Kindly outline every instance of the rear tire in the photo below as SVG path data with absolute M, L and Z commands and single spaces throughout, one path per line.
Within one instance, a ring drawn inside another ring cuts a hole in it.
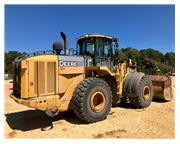
M 100 121 L 106 118 L 109 112 L 112 105 L 112 94 L 111 90 L 109 86 L 104 80 L 97 78 L 88 78 L 84 80 L 76 87 L 76 88 L 72 98 L 73 110 L 77 117 L 81 119 L 83 121 L 87 123 L 90 123 Z
M 134 94 L 130 96 L 129 97 L 130 102 L 135 106 L 140 108 L 144 108 L 149 106 L 152 100 L 153 96 L 153 92 L 152 83 L 150 79 L 146 76 L 143 76 L 141 80 L 135 91 L 135 96 Z

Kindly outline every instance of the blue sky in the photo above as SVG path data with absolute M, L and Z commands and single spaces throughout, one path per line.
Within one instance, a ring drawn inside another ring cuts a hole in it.
M 123 48 L 130 46 L 138 49 L 153 48 L 160 51 L 164 53 L 166 52 L 175 51 L 175 5 L 5 5 L 5 51 L 15 50 L 23 52 L 31 52 L 41 50 L 48 50 L 52 49 L 52 43 L 56 41 L 62 41 L 60 35 L 60 31 L 64 32 L 68 35 L 71 49 L 76 47 L 76 39 L 81 35 L 92 33 L 100 33 L 112 36 L 118 37 L 120 40 L 120 47 Z

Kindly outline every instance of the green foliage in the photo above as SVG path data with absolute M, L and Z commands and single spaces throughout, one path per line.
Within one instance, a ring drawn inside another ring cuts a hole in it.
M 159 62 L 164 62 L 164 55 L 160 52 L 151 48 L 146 49 L 142 50 L 140 52 L 141 57 L 147 57 Z
M 23 53 L 15 51 L 8 51 L 10 52 L 5 52 L 5 73 L 9 74 L 10 76 L 11 77 L 13 73 L 13 62 L 15 58 L 23 54 L 26 54 L 24 53 Z
M 129 60 L 129 58 L 133 60 L 131 61 L 138 61 L 139 53 L 140 52 L 136 49 L 129 47 L 125 49 L 122 49 L 122 50 L 127 57 Z
M 170 65 L 174 67 L 175 67 L 175 53 L 171 52 L 169 52 L 165 54 L 165 56 L 166 64 Z
M 119 50 L 117 57 L 116 55 L 117 60 L 121 60 L 124 61 L 128 60 L 128 56 L 121 50 L 120 52 Z
M 119 60 L 123 60 L 132 59 L 133 62 L 137 62 L 137 70 L 143 72 L 147 74 L 157 74 L 159 73 L 164 74 L 168 72 L 169 72 L 168 66 L 170 66 L 174 67 L 175 65 L 175 53 L 171 52 L 166 52 L 168 53 L 164 54 L 159 51 L 155 50 L 151 48 L 145 49 L 140 51 L 134 48 L 128 47 L 126 48 L 122 48 L 120 52 L 118 53 L 117 58 Z M 153 60 L 167 65 L 167 67 L 164 67 L 162 65 L 158 65 L 151 62 L 144 58 L 149 58 Z M 160 69 L 160 73 L 159 71 Z

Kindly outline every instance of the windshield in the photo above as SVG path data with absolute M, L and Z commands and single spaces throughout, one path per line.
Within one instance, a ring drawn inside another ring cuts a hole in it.
M 96 48 L 97 46 L 96 50 L 96 54 L 101 57 L 107 56 L 106 57 L 109 55 L 110 55 L 111 51 L 111 41 L 105 40 L 107 39 L 97 38 L 96 41 Z
M 93 38 L 92 39 L 88 39 L 81 41 L 78 42 L 78 54 L 80 55 L 84 55 L 93 56 L 95 51 L 95 46 Z
M 111 41 L 103 38 L 99 38 L 96 37 L 92 38 L 82 39 L 78 41 L 77 46 L 78 55 L 81 55 L 94 56 L 94 55 L 102 57 L 107 56 L 111 54 Z

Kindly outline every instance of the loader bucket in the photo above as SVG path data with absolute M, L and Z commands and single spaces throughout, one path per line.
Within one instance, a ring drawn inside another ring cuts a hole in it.
M 170 101 L 174 99 L 174 76 L 170 77 L 172 76 L 158 75 L 146 75 L 152 80 L 153 86 L 153 94 L 154 92 L 153 97 L 155 98 L 162 99 L 168 101 Z

